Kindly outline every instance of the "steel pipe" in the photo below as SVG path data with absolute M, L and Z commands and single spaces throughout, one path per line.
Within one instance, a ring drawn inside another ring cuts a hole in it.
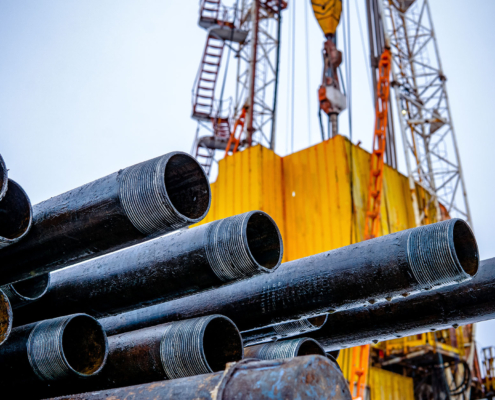
M 39 301 L 31 304 L 16 314 L 15 324 L 20 325 L 39 320 L 77 312 L 84 312 L 96 317 L 100 317 L 171 299 L 183 295 L 220 286 L 225 282 L 275 270 L 281 263 L 283 248 L 281 236 L 275 222 L 263 211 L 252 211 L 169 235 L 62 270 L 53 273 L 49 292 Z
M 5 195 L 7 191 L 8 177 L 8 170 L 2 156 L 0 154 L 0 201 L 2 200 Z
M 258 344 L 264 343 L 295 336 L 318 330 L 326 323 L 327 317 L 326 314 L 320 316 L 308 318 L 303 318 L 303 319 L 266 327 L 253 329 L 248 331 L 241 332 L 243 340 L 245 345 L 251 346 Z
M 13 318 L 13 314 L 11 304 L 7 296 L 4 292 L 0 290 L 0 346 L 6 341 L 10 334 L 12 327 Z
M 309 338 L 299 338 L 295 339 L 291 339 L 252 346 L 244 348 L 245 358 L 255 358 L 264 360 L 281 359 L 309 355 L 319 355 L 326 356 L 325 350 L 322 347 L 316 340 Z
M 194 158 L 184 153 L 172 152 L 160 157 L 137 164 L 45 201 L 34 206 L 33 228 L 23 241 L 0 252 L 0 284 L 6 284 L 58 269 L 64 266 L 105 254 L 184 227 L 200 221 L 207 213 L 210 203 L 210 190 L 208 181 L 201 167 Z
M 11 179 L 7 179 L 7 190 L 0 202 L 0 249 L 16 244 L 27 236 L 31 228 L 33 216 L 33 211 L 30 200 L 28 196 L 21 186 Z M 0 252 L 8 251 L 10 249 L 5 249 Z M 4 266 L 3 261 L 1 266 Z
M 263 361 L 255 360 L 244 360 L 237 363 L 229 364 L 225 371 L 212 374 L 195 376 L 191 377 L 103 391 L 58 397 L 57 400 L 96 400 L 119 399 L 148 400 L 162 399 L 191 400 L 201 399 L 208 400 L 226 400 L 230 399 L 243 400 L 271 400 L 275 399 L 296 400 L 351 400 L 351 395 L 346 381 L 336 364 L 321 356 L 306 356 L 291 359 Z
M 2 286 L 0 289 L 7 295 L 12 306 L 12 308 L 16 309 L 24 306 L 42 298 L 46 293 L 50 285 L 51 279 L 51 275 L 47 273 L 33 278 Z M 17 322 L 16 326 L 22 325 Z M 17 318 L 17 312 L 16 314 L 16 320 Z M 44 319 L 43 317 L 38 319 Z
M 224 370 L 227 363 L 241 360 L 243 356 L 243 346 L 240 334 L 233 322 L 227 318 L 219 315 L 210 316 L 160 325 L 109 337 L 109 354 L 106 367 L 99 376 L 77 387 L 73 387 L 73 393 L 91 390 L 100 390 L 169 379 L 176 379 L 194 375 L 207 374 Z
M 44 392 L 49 393 L 54 386 L 74 384 L 79 379 L 91 377 L 102 369 L 106 360 L 108 349 L 107 338 L 98 321 L 88 315 L 78 314 L 44 321 L 13 329 L 9 338 L 0 348 L 0 383 L 4 391 L 11 391 L 19 397 L 37 395 Z
M 212 290 L 105 318 L 101 322 L 108 334 L 113 334 L 166 322 L 212 314 L 220 314 L 231 318 L 242 331 L 320 315 L 373 303 L 382 298 L 393 298 L 404 294 L 470 279 L 476 273 L 478 266 L 478 249 L 473 233 L 463 220 L 452 219 L 447 221 L 399 232 L 283 264 L 273 273 L 260 275 Z
M 403 298 L 382 302 L 363 308 L 358 308 L 337 313 L 328 316 L 327 324 L 320 330 L 307 335 L 319 341 L 326 351 L 361 345 L 423 333 L 428 331 L 437 330 L 488 320 L 495 319 L 495 257 L 481 262 L 477 275 L 471 280 L 455 286 L 445 287 L 435 291 L 423 292 Z

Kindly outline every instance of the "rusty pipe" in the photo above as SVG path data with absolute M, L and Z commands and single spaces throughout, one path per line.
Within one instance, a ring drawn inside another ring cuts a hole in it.
M 40 300 L 27 306 L 17 313 L 15 323 L 21 325 L 39 320 L 77 312 L 84 312 L 96 317 L 100 317 L 131 309 L 168 300 L 183 295 L 220 286 L 225 282 L 275 270 L 281 263 L 283 248 L 281 236 L 276 224 L 269 215 L 261 211 L 253 211 L 242 214 L 169 235 L 62 270 L 52 273 L 52 281 L 49 292 Z
M 53 386 L 74 384 L 79 379 L 88 378 L 98 373 L 104 366 L 108 351 L 108 345 L 107 338 L 98 321 L 88 315 L 76 314 L 53 319 L 47 320 L 13 329 L 8 339 L 0 348 L 0 383 L 4 390 L 11 390 L 16 393 L 18 397 L 26 398 L 32 395 L 51 391 Z
M 423 292 L 406 297 L 383 302 L 337 313 L 328 316 L 327 324 L 319 331 L 307 334 L 319 341 L 327 351 L 378 342 L 423 333 L 428 331 L 445 329 L 462 325 L 495 319 L 495 257 L 481 262 L 477 275 L 471 280 L 455 286 L 445 287 L 435 291 Z
M 8 170 L 4 161 L 3 157 L 0 154 L 0 201 L 2 200 L 5 195 L 7 191 L 8 179 Z
M 247 331 L 241 332 L 243 340 L 245 345 L 250 346 L 263 343 L 271 342 L 277 340 L 295 336 L 318 330 L 326 323 L 327 317 L 326 314 L 320 316 L 308 318 L 304 318 L 300 320 L 283 323 L 266 327 L 258 328 Z
M 201 167 L 194 158 L 184 153 L 172 152 L 160 157 L 137 164 L 40 203 L 34 206 L 33 226 L 29 233 L 21 242 L 0 251 L 0 284 L 6 284 L 51 271 L 135 244 L 159 235 L 173 231 L 200 221 L 207 213 L 210 203 L 210 190 L 208 181 Z
M 459 219 L 453 219 L 396 233 L 282 264 L 274 273 L 260 275 L 212 290 L 109 317 L 100 320 L 108 334 L 113 334 L 166 322 L 216 313 L 229 317 L 243 331 L 356 307 L 375 302 L 379 299 L 397 297 L 403 294 L 469 279 L 476 273 L 478 266 L 478 251 L 475 238 L 467 223 Z
M 16 309 L 24 306 L 40 299 L 45 295 L 50 285 L 51 279 L 49 272 L 29 279 L 5 285 L 0 288 L 7 296 L 13 308 Z M 17 322 L 16 326 L 22 325 Z M 16 320 L 17 318 L 17 312 L 16 314 Z
M 298 338 L 292 339 L 272 342 L 244 348 L 245 358 L 255 358 L 264 360 L 281 359 L 309 355 L 319 355 L 326 356 L 325 350 L 322 347 L 316 340 L 309 338 Z
M 12 329 L 13 316 L 12 307 L 8 297 L 4 292 L 0 290 L 0 346 L 6 341 L 9 336 Z
M 11 246 L 19 242 L 27 236 L 31 228 L 33 216 L 33 211 L 30 200 L 28 196 L 21 186 L 11 179 L 7 179 L 7 189 L 3 197 L 0 202 L 0 246 L 1 252 L 9 250 L 4 247 Z
M 91 390 L 100 390 L 169 379 L 176 379 L 194 375 L 207 374 L 223 370 L 227 363 L 241 360 L 243 356 L 243 346 L 240 334 L 233 322 L 229 319 L 220 315 L 214 315 L 205 317 L 169 323 L 109 337 L 109 354 L 106 367 L 98 377 L 77 387 L 72 387 L 73 393 Z
M 244 400 L 271 400 L 275 399 L 297 400 L 351 400 L 351 395 L 346 381 L 337 365 L 325 357 L 319 356 L 305 356 L 291 359 L 263 361 L 257 360 L 244 360 L 237 363 L 229 364 L 225 371 L 209 374 L 116 389 L 58 397 L 57 400 L 96 400 L 119 399 L 147 400 L 162 399 L 191 400 L 199 399 L 210 400 L 225 400 L 229 399 Z

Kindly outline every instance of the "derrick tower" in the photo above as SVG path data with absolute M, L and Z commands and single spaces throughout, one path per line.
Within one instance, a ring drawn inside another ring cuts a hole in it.
M 279 0 L 237 0 L 235 4 L 228 7 L 222 4 L 220 0 L 203 0 L 200 6 L 199 25 L 207 31 L 207 39 L 192 94 L 192 117 L 199 122 L 193 147 L 193 154 L 202 165 L 209 176 L 213 163 L 227 154 L 259 143 L 273 150 L 275 125 L 276 95 L 278 73 L 281 11 L 287 7 L 287 2 Z M 231 57 L 235 60 L 236 80 L 234 93 L 226 94 L 225 83 Z M 219 82 L 221 74 L 224 82 Z

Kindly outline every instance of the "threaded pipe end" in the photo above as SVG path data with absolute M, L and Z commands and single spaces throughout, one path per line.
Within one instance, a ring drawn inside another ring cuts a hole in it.
M 30 333 L 27 344 L 27 353 L 29 362 L 35 374 L 43 381 L 56 381 L 63 380 L 73 377 L 85 377 L 94 375 L 102 369 L 106 361 L 108 350 L 108 344 L 106 335 L 98 321 L 92 317 L 84 314 L 76 314 L 38 322 Z
M 211 195 L 208 180 L 201 167 L 194 158 L 185 153 L 173 152 L 135 165 L 122 170 L 119 175 L 119 197 L 123 208 L 130 221 L 141 233 L 148 235 L 171 232 L 200 221 L 206 216 L 210 206 Z
M 216 372 L 224 369 L 227 363 L 241 360 L 243 356 L 242 338 L 234 323 L 226 317 L 219 315 L 210 316 L 175 322 L 165 325 L 160 347 L 160 354 L 163 368 L 167 378 L 174 379 L 196 375 Z
M 281 359 L 313 354 L 325 356 L 327 355 L 321 345 L 316 340 L 309 338 L 296 338 L 298 339 L 293 339 L 273 342 L 251 347 L 245 348 L 246 357 L 258 358 L 264 360 Z
M 261 211 L 253 211 L 234 216 L 210 223 L 206 231 L 205 249 L 208 261 L 212 269 L 219 279 L 223 281 L 228 281 L 245 278 L 259 273 L 275 271 L 281 263 L 283 252 L 283 245 L 280 233 L 276 224 L 269 215 Z
M 319 329 L 323 326 L 327 319 L 327 314 L 319 317 L 305 318 L 298 320 L 276 325 L 273 326 L 274 331 L 278 334 L 282 336 L 293 336 L 301 333 L 315 331 Z
M 31 227 L 33 213 L 30 199 L 22 187 L 12 180 L 8 178 L 7 187 L 7 191 L 0 203 L 0 248 L 5 247 L 17 242 L 27 235 Z
M 407 251 L 410 268 L 421 289 L 429 289 L 435 286 L 457 283 L 470 279 L 475 275 L 478 269 L 479 257 L 478 248 L 472 231 L 466 222 L 460 219 L 451 219 L 433 224 L 411 229 L 407 243 Z
M 49 272 L 26 280 L 5 285 L 0 288 L 8 297 L 11 304 L 14 309 L 19 308 L 41 298 L 47 291 L 51 280 Z

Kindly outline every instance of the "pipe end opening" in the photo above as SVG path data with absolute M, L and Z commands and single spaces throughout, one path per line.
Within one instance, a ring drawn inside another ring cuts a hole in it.
M 283 246 L 281 236 L 278 228 L 274 220 L 267 214 L 263 212 L 256 212 L 249 216 L 247 223 L 246 230 L 247 245 L 252 256 L 259 265 L 269 270 L 274 270 L 280 265 L 283 253 Z
M 29 198 L 23 189 L 15 182 L 9 178 L 5 196 L 0 203 L 0 236 L 2 237 L 0 241 L 0 247 L 13 243 L 21 239 L 30 229 L 32 220 L 32 207 Z
M 473 232 L 469 226 L 465 221 L 459 219 L 455 222 L 453 230 L 453 237 L 455 253 L 460 265 L 465 272 L 472 277 L 477 273 L 479 265 L 479 255 L 477 243 Z
M 13 290 L 17 296 L 21 298 L 26 301 L 33 301 L 37 300 L 43 296 L 47 292 L 50 282 L 50 274 L 46 273 L 29 279 L 10 284 L 11 290 Z
M 298 349 L 297 350 L 296 356 L 315 355 L 319 355 L 326 356 L 326 354 L 323 348 L 322 347 L 316 340 L 308 338 L 304 338 L 301 342 Z
M 209 321 L 205 329 L 203 336 L 203 346 L 206 361 L 212 371 L 217 372 L 225 369 L 226 363 L 240 361 L 243 357 L 243 345 L 241 337 L 237 328 L 232 321 L 227 318 L 222 316 L 218 316 Z
M 106 361 L 108 350 L 107 337 L 102 327 L 97 320 L 86 315 L 78 315 L 70 319 L 71 320 L 65 326 L 62 337 L 62 347 L 64 355 L 69 367 L 80 376 L 89 376 L 94 375 L 102 369 Z
M 7 339 L 11 331 L 12 327 L 13 317 L 11 305 L 9 300 L 7 296 L 0 290 L 0 345 Z
M 186 154 L 176 154 L 169 159 L 165 168 L 164 180 L 167 193 L 172 204 L 179 213 L 196 223 L 204 218 L 209 210 L 211 197 L 210 192 L 209 182 L 202 168 L 195 159 Z
M 312 317 L 307 319 L 314 327 L 318 329 L 320 328 L 326 323 L 328 316 L 327 314 L 326 314 L 314 317 Z
M 1 155 L 0 156 L 0 201 L 5 195 L 7 190 L 8 180 L 8 170 L 4 161 Z

